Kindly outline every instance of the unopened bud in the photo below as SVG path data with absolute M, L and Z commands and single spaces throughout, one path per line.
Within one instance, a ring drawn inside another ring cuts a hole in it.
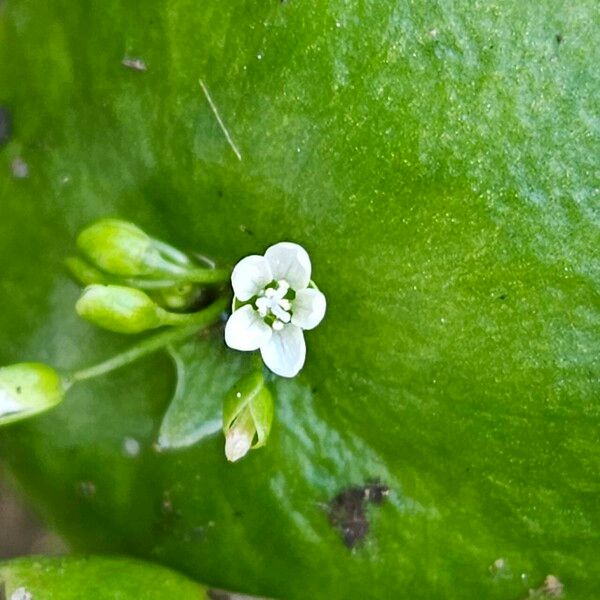
M 172 259 L 172 255 L 177 252 L 166 245 L 154 240 L 138 227 L 129 222 L 113 219 L 105 219 L 97 222 L 82 231 L 78 237 L 77 243 L 79 248 L 88 259 L 105 272 L 120 276 L 161 276 L 179 273 L 185 271 L 180 264 L 176 264 Z
M 56 371 L 48 366 L 40 363 L 20 363 L 0 368 L 0 425 L 17 421 L 42 412 L 56 405 L 62 400 L 65 389 L 65 385 Z
M 76 309 L 79 315 L 86 320 L 102 328 L 119 333 L 132 334 L 139 333 L 166 324 L 165 317 L 166 312 L 162 309 L 145 293 L 136 289 L 122 286 L 110 285 L 91 285 L 85 289 L 82 295 L 76 304 Z
M 223 428 L 226 440 L 225 447 L 226 458 L 232 462 L 239 460 L 251 450 L 265 445 L 270 432 L 273 416 L 273 401 L 271 393 L 265 385 L 264 377 L 261 372 L 254 372 L 239 380 L 227 394 L 224 402 L 223 419 Z
M 152 295 L 158 303 L 169 310 L 184 310 L 189 308 L 195 304 L 200 298 L 202 294 L 202 290 L 197 285 L 185 283 L 162 289 Z

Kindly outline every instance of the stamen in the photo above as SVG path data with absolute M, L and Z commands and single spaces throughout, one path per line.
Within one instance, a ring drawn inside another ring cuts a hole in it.
M 277 318 L 285 323 L 288 323 L 291 319 L 291 315 L 285 311 L 278 305 L 275 305 L 271 306 L 271 311 Z
M 290 289 L 290 285 L 287 281 L 282 279 L 277 282 L 278 284 L 278 289 L 277 291 L 281 293 L 281 297 L 285 296 L 289 290 Z
M 263 318 L 267 316 L 271 302 L 266 297 L 262 297 L 257 299 L 255 303 L 259 314 Z

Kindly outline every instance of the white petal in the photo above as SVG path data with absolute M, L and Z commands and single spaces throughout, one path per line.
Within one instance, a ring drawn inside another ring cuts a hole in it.
M 260 349 L 263 360 L 268 368 L 276 374 L 285 377 L 294 377 L 302 368 L 305 362 L 306 348 L 302 330 L 298 327 L 289 323 L 280 331 L 273 331 L 272 335 L 269 341 L 262 345 Z
M 305 249 L 297 244 L 289 242 L 281 242 L 268 248 L 265 253 L 265 257 L 270 266 L 273 277 L 273 279 L 278 280 L 283 279 L 288 282 L 293 289 L 298 290 L 306 288 L 310 282 L 311 272 L 311 264 L 309 256 Z
M 236 462 L 248 453 L 252 444 L 252 437 L 246 432 L 234 428 L 229 430 L 226 436 L 225 451 L 226 458 L 231 462 Z
M 256 350 L 268 341 L 272 334 L 272 330 L 263 320 L 253 308 L 251 305 L 245 305 L 233 313 L 228 320 L 225 329 L 225 340 L 227 345 L 231 348 L 244 351 Z
M 17 413 L 24 411 L 26 407 L 15 399 L 14 397 L 4 390 L 0 389 L 0 417 Z
M 292 307 L 293 312 L 292 323 L 304 329 L 308 330 L 312 329 L 318 325 L 324 317 L 326 310 L 326 299 L 323 293 L 315 289 L 309 288 L 297 292 Z
M 273 278 L 269 264 L 265 257 L 256 255 L 250 255 L 239 261 L 233 270 L 231 278 L 232 285 L 235 295 L 240 300 L 245 302 L 260 292 Z

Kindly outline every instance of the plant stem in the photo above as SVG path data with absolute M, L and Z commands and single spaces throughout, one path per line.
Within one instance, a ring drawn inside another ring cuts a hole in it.
M 226 269 L 214 269 L 196 268 L 187 270 L 187 272 L 183 273 L 177 277 L 178 281 L 193 283 L 224 283 L 230 280 L 231 271 Z
M 218 321 L 220 314 L 228 307 L 229 298 L 220 298 L 208 307 L 194 314 L 189 315 L 188 324 L 183 326 L 166 330 L 144 339 L 126 351 L 100 363 L 72 373 L 67 377 L 69 386 L 77 382 L 94 378 L 108 373 L 172 344 L 190 337 L 202 329 Z
M 229 280 L 231 272 L 225 269 L 199 268 L 188 268 L 180 272 L 176 272 L 165 274 L 166 279 L 159 279 L 155 280 L 151 279 L 133 278 L 123 279 L 122 283 L 142 289 L 162 289 L 186 283 L 213 284 L 225 283 Z

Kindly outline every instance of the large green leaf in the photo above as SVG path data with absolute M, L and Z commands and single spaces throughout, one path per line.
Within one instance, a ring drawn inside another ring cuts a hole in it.
M 309 357 L 301 379 L 276 383 L 276 420 L 269 445 L 235 465 L 226 464 L 220 435 L 185 450 L 159 453 L 152 448 L 175 384 L 171 362 L 163 355 L 74 390 L 60 410 L 1 434 L 1 452 L 42 510 L 78 548 L 129 552 L 171 564 L 210 584 L 288 598 L 520 598 L 552 572 L 564 582 L 570 598 L 592 599 L 598 593 L 599 508 L 600 276 L 599 230 L 600 82 L 600 5 L 594 0 L 534 2 L 276 1 L 217 0 L 164 2 L 10 0 L 0 7 L 0 102 L 13 113 L 13 138 L 0 152 L 1 361 L 42 360 L 69 367 L 107 356 L 126 342 L 118 336 L 97 332 L 73 316 L 75 290 L 61 267 L 77 231 L 95 217 L 117 216 L 134 220 L 154 235 L 229 263 L 280 240 L 295 240 L 309 249 L 318 286 L 328 295 L 329 310 L 323 325 L 307 334 Z M 377 479 L 391 488 L 388 501 L 366 509 L 371 530 L 352 551 L 345 546 L 326 507 L 343 489 Z M 242 158 L 238 161 L 199 86 L 202 78 Z M 10 164 L 17 155 L 29 165 L 28 179 L 10 177 Z M 241 364 L 216 331 L 212 342 L 232 365 Z M 122 67 L 123 57 L 144 59 L 146 73 Z M 501 557 L 509 566 L 494 577 L 487 567 Z M 182 349 L 198 382 L 193 346 Z M 190 378 L 187 393 L 201 395 Z
M 3 597 L 23 600 L 80 600 L 84 599 L 105 600 L 170 600 L 174 598 L 183 598 L 191 600 L 206 600 L 210 597 L 204 587 L 166 568 L 139 561 L 123 558 L 93 557 L 33 557 L 19 559 L 0 564 L 0 590 L 7 594 Z

